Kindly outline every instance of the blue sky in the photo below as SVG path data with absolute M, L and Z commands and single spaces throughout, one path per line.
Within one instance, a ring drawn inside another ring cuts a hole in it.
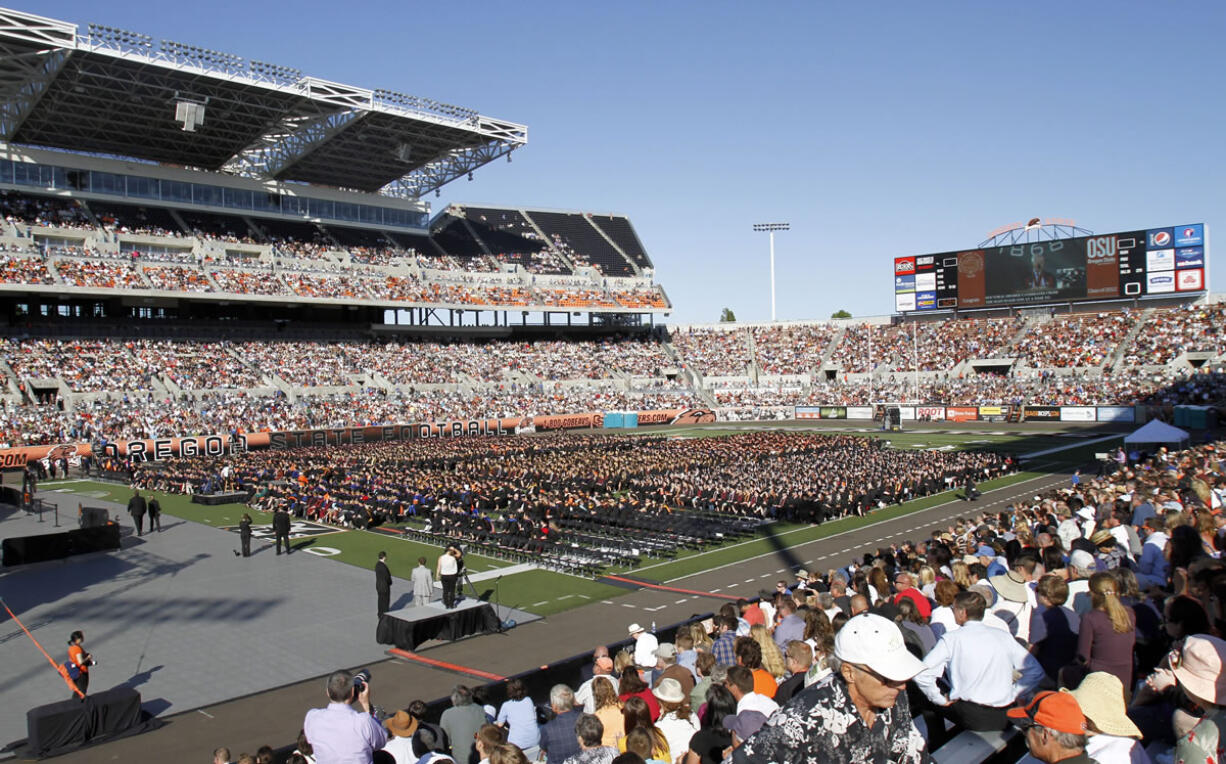
M 714 322 L 725 305 L 743 321 L 769 319 L 766 236 L 751 232 L 752 222 L 787 220 L 793 230 L 777 237 L 777 310 L 779 319 L 825 318 L 842 307 L 857 315 L 882 315 L 893 310 L 892 257 L 973 246 L 999 225 L 1036 216 L 1072 218 L 1097 233 L 1204 221 L 1225 236 L 1226 89 L 1221 85 L 1226 4 L 1216 2 L 834 3 L 625 2 L 617 3 L 210 2 L 196 3 L 7 0 L 12 7 L 77 23 L 95 22 L 302 69 L 313 76 L 430 97 L 529 125 L 530 142 L 510 163 L 497 163 L 444 189 L 436 205 L 453 201 L 621 212 L 632 219 L 676 308 L 671 322 Z M 1218 266 L 1210 276 L 1213 292 L 1226 290 L 1226 276 Z

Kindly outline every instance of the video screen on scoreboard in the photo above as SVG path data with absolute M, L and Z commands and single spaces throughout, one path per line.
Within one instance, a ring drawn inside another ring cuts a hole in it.
M 1111 299 L 1203 291 L 1207 256 L 1203 223 L 1182 226 L 1021 243 L 1007 246 L 894 258 L 896 311 L 902 312 L 962 308 L 974 308 Z

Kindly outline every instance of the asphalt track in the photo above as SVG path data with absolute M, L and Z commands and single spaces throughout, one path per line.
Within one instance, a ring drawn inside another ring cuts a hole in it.
M 823 570 L 844 565 L 857 555 L 903 540 L 922 538 L 954 518 L 984 511 L 999 511 L 1012 502 L 1068 481 L 1067 475 L 1052 474 L 984 493 L 980 501 L 969 503 L 957 499 L 898 518 L 793 547 L 781 538 L 775 551 L 689 577 L 661 582 L 662 587 L 642 589 L 612 600 L 600 601 L 498 634 L 479 637 L 423 650 L 426 662 L 393 657 L 371 665 L 373 700 L 386 708 L 401 708 L 415 699 L 429 700 L 447 695 L 456 683 L 481 684 L 493 676 L 507 676 L 623 638 L 629 622 L 668 624 L 715 609 L 730 596 L 751 596 L 801 567 Z M 295 740 L 306 709 L 326 704 L 322 678 L 317 678 L 167 717 L 163 729 L 58 757 L 64 763 L 138 760 L 201 761 L 218 745 L 227 745 L 233 753 L 252 752 L 261 745 L 282 746 Z M 225 669 L 234 672 L 236 685 L 241 687 L 241 666 Z M 651 577 L 651 566 L 644 566 L 634 576 Z M 452 667 L 469 667 L 474 673 L 464 673 Z M 354 640 L 372 638 L 354 633 Z

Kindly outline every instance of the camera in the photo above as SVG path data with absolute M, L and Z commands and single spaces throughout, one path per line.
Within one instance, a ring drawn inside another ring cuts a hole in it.
M 353 677 L 353 683 L 355 694 L 359 694 L 364 691 L 371 678 L 371 673 L 369 669 L 363 668 L 356 672 Z

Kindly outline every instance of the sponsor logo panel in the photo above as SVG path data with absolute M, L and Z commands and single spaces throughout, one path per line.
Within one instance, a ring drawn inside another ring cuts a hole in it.
M 896 310 L 900 312 L 909 311 L 914 311 L 916 308 L 916 297 L 914 292 L 909 292 L 905 293 L 900 293 L 896 294 Z
M 1151 294 L 1170 293 L 1175 291 L 1175 280 L 1173 272 L 1146 273 L 1147 286 L 1146 293 Z
M 934 291 L 936 288 L 936 274 L 932 272 L 917 274 L 914 282 L 916 291 Z
M 1172 228 L 1151 230 L 1147 232 L 1147 249 L 1151 250 L 1171 247 L 1174 240 L 1173 230 Z
M 977 421 L 979 417 L 979 411 L 978 407 L 970 406 L 951 406 L 946 408 L 946 418 L 956 422 Z
M 846 410 L 847 419 L 858 419 L 869 420 L 873 419 L 874 409 L 870 406 L 849 406 Z
M 1102 422 L 1120 422 L 1129 423 L 1135 421 L 1135 412 L 1134 408 L 1126 406 L 1099 406 L 1097 409 L 1097 421 Z
M 1195 224 L 1191 225 L 1179 226 L 1174 229 L 1174 243 L 1176 247 L 1197 246 L 1202 246 L 1204 243 L 1204 228 L 1203 224 Z
M 1095 407 L 1083 406 L 1064 406 L 1060 408 L 1060 417 L 1061 421 L 1079 422 L 1092 422 L 1096 421 L 1096 411 Z
M 1158 271 L 1167 271 L 1174 270 L 1175 262 L 1175 249 L 1163 249 L 1147 251 L 1146 256 L 1146 262 L 1147 270 L 1151 272 Z
M 945 419 L 945 407 L 941 406 L 921 406 L 916 408 L 917 418 L 930 421 L 939 421 Z
M 1036 406 L 1025 406 L 1023 414 L 1024 419 L 1030 420 L 1034 419 L 1041 420 L 1060 420 L 1060 411 L 1059 407 Z
M 1178 291 L 1199 291 L 1204 289 L 1204 284 L 1203 269 L 1196 269 L 1178 271 L 1176 275 L 1176 286 Z
M 895 258 L 895 271 L 896 275 L 914 274 L 916 271 L 916 259 L 913 257 L 905 257 L 901 258 Z
M 1175 263 L 1176 269 L 1182 270 L 1192 268 L 1204 267 L 1204 247 L 1189 247 L 1176 250 L 1175 255 Z

